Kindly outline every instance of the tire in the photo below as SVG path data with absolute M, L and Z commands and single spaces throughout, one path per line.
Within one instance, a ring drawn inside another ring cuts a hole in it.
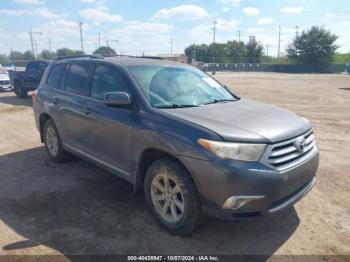
M 20 98 L 27 98 L 28 94 L 27 90 L 25 88 L 21 83 L 17 82 L 14 85 L 14 91 L 17 97 Z
M 174 161 L 165 158 L 155 161 L 147 170 L 145 178 L 144 187 L 146 203 L 157 221 L 162 228 L 175 235 L 186 235 L 193 231 L 202 220 L 203 215 L 202 214 L 200 200 L 195 186 L 190 176 L 187 171 Z M 169 194 L 169 190 L 166 190 L 166 177 L 168 177 L 168 184 L 173 192 L 175 192 L 174 194 Z
M 64 150 L 62 146 L 62 142 L 59 136 L 59 134 L 56 127 L 54 123 L 51 119 L 47 119 L 45 123 L 43 129 L 43 133 L 44 143 L 48 154 L 50 158 L 50 159 L 57 163 L 64 162 L 69 159 L 70 154 Z

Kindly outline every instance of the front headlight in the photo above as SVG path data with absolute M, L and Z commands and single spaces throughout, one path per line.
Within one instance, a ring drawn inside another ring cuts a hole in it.
M 258 161 L 262 155 L 266 147 L 266 144 L 254 144 L 244 143 L 222 142 L 214 141 L 203 139 L 198 139 L 198 143 L 206 149 L 210 151 L 216 155 L 221 158 L 225 158 L 237 160 L 248 161 Z

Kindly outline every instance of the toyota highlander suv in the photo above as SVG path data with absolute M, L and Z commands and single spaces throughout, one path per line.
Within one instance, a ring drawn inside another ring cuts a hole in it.
M 35 119 L 41 138 L 51 159 L 58 162 L 66 161 L 71 153 L 91 162 L 130 182 L 135 190 L 143 188 L 147 205 L 155 218 L 163 228 L 174 234 L 186 234 L 192 231 L 206 215 L 231 220 L 240 220 L 272 214 L 294 204 L 309 192 L 315 183 L 319 159 L 319 155 L 311 125 L 308 120 L 293 113 L 275 106 L 239 97 L 212 77 L 193 67 L 183 64 L 151 58 L 86 56 L 74 58 L 59 58 L 50 64 L 33 96 Z

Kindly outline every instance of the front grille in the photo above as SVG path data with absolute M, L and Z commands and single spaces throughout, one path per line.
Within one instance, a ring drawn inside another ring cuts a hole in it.
M 317 150 L 314 136 L 312 130 L 300 136 L 280 143 L 269 145 L 262 159 L 263 162 L 276 169 L 281 171 L 288 169 L 301 163 L 312 156 Z M 300 146 L 300 141 L 304 141 L 302 146 Z

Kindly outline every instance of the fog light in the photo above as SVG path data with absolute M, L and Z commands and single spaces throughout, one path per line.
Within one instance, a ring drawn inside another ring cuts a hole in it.
M 240 208 L 250 201 L 252 201 L 264 198 L 266 196 L 232 196 L 228 198 L 223 205 L 223 209 L 227 209 L 236 210 Z

